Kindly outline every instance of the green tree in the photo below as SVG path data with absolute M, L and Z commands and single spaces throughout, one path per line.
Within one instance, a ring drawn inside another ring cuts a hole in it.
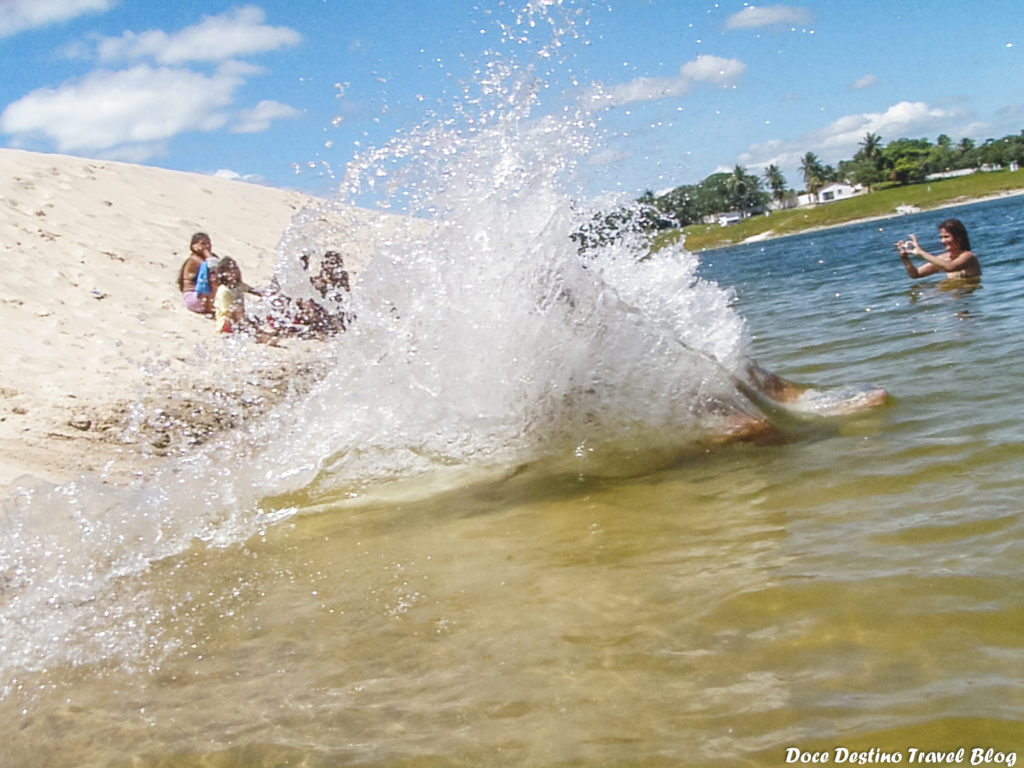
M 928 171 L 927 162 L 930 154 L 931 146 L 927 139 L 913 139 L 901 138 L 888 144 L 883 152 L 886 167 L 889 171 L 889 180 L 904 184 L 921 182 Z
M 952 140 L 947 134 L 940 134 L 934 146 L 930 148 L 927 164 L 927 169 L 929 173 L 940 173 L 952 170 L 957 166 L 955 152 Z
M 881 158 L 881 137 L 877 134 L 869 131 L 865 136 L 865 138 L 859 143 L 860 149 L 857 154 L 865 159 L 872 160 L 877 160 Z
M 656 202 L 656 207 L 666 217 L 676 222 L 678 226 L 684 226 L 701 221 L 702 213 L 697 204 L 695 193 L 696 188 L 692 185 L 685 185 L 676 188 L 658 198 Z
M 778 204 L 784 200 L 786 192 L 786 181 L 781 171 L 777 165 L 771 164 L 764 170 L 764 178 L 771 192 L 772 197 Z
M 980 164 L 980 155 L 973 140 L 968 138 L 962 138 L 957 146 L 955 156 L 955 161 L 958 168 L 964 168 L 975 167 Z
M 898 139 L 883 147 L 881 137 L 871 132 L 866 134 L 852 160 L 841 160 L 837 169 L 823 164 L 813 152 L 806 153 L 800 164 L 807 191 L 815 195 L 829 181 L 847 180 L 871 186 L 886 178 L 904 184 L 922 182 L 928 173 L 977 166 L 983 162 L 1004 165 L 1012 161 L 1024 164 L 1024 130 L 1000 139 L 989 139 L 979 148 L 972 139 L 964 138 L 955 143 L 947 134 L 941 134 L 933 145 L 926 139 Z M 785 181 L 776 165 L 767 166 L 762 177 L 749 174 L 738 164 L 731 173 L 713 173 L 698 184 L 683 185 L 659 196 L 647 189 L 637 200 L 636 206 L 607 214 L 599 214 L 575 236 L 583 247 L 603 242 L 638 228 L 648 231 L 697 223 L 714 214 L 736 209 L 746 212 L 768 202 L 770 198 L 780 201 L 796 194 L 785 188 Z
M 853 182 L 864 185 L 870 192 L 873 185 L 880 183 L 885 177 L 884 165 L 885 163 L 881 145 L 881 139 L 877 134 L 869 132 L 859 144 L 860 148 L 854 156 L 852 161 L 840 163 L 841 176 Z
M 652 191 L 648 189 L 637 199 L 638 209 L 638 225 L 647 232 L 671 227 L 673 223 L 663 214 L 658 200 Z
M 1020 163 L 1024 163 L 1024 130 L 1018 135 L 1011 135 L 1006 138 L 1010 144 L 1008 151 L 1008 159 Z
M 826 171 L 819 160 L 816 154 L 808 151 L 802 159 L 800 169 L 805 181 L 805 187 L 808 192 L 816 197 L 818 190 L 826 184 Z
M 987 139 L 979 149 L 980 161 L 984 164 L 1000 166 L 1004 166 L 1008 165 L 1010 161 L 1016 159 L 1014 151 L 1016 149 L 1014 137 L 1008 136 L 1001 139 Z
M 701 217 L 730 210 L 732 205 L 728 181 L 730 174 L 726 173 L 716 173 L 708 176 L 698 185 L 695 191 L 695 202 L 697 207 L 701 212 Z
M 759 201 L 759 181 L 756 176 L 747 173 L 743 167 L 737 164 L 725 182 L 729 193 L 729 208 L 737 209 L 744 215 L 751 209 L 757 206 Z

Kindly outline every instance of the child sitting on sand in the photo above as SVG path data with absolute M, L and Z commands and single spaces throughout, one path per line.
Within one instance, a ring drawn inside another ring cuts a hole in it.
M 178 277 L 178 287 L 182 294 L 186 308 L 195 313 L 209 315 L 213 313 L 213 299 L 216 289 L 216 271 L 217 257 L 213 253 L 211 239 L 206 233 L 196 232 L 191 239 L 189 256 L 182 264 Z
M 245 314 L 244 296 L 247 292 L 258 296 L 262 295 L 243 281 L 239 265 L 232 257 L 225 257 L 220 260 L 217 270 L 218 287 L 213 301 L 217 333 L 233 333 L 239 331 L 252 332 L 260 343 L 270 339 L 268 334 L 254 324 Z

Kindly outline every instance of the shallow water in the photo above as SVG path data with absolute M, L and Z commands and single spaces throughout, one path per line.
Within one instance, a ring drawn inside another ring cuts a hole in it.
M 645 241 L 625 233 L 581 255 L 571 237 L 586 220 L 577 172 L 603 132 L 593 101 L 573 104 L 568 53 L 585 23 L 580 5 L 533 3 L 502 26 L 502 42 L 449 111 L 347 165 L 341 202 L 372 202 L 416 217 L 409 232 L 366 239 L 367 263 L 350 295 L 356 323 L 324 351 L 330 372 L 309 394 L 281 405 L 256 426 L 176 460 L 140 487 L 114 491 L 87 477 L 60 487 L 27 482 L 3 502 L 0 530 L 0 766 L 91 766 L 782 765 L 790 748 L 894 754 L 911 763 L 911 750 L 994 749 L 993 756 L 1022 749 L 1022 488 L 1021 203 L 1019 198 L 705 253 L 700 262 L 679 248 L 646 260 Z M 948 214 L 965 220 L 985 270 L 980 286 L 909 285 L 892 245 L 910 230 L 926 236 Z M 831 406 L 872 381 L 892 393 L 885 406 L 841 417 L 756 404 L 741 379 L 750 360 L 817 389 Z M 299 213 L 278 245 L 278 277 L 290 294 L 310 290 L 299 256 L 337 241 L 321 209 Z M 726 444 L 729 426 L 767 416 L 788 436 L 776 445 Z
M 773 446 L 736 445 L 684 453 L 673 466 L 624 480 L 581 477 L 536 466 L 464 480 L 436 493 L 410 488 L 357 495 L 299 492 L 297 514 L 217 547 L 200 543 L 119 578 L 90 600 L 97 631 L 115 636 L 117 652 L 94 661 L 68 652 L 42 669 L 8 670 L 0 714 L 8 732 L 0 753 L 3 766 L 672 765 L 783 765 L 787 748 L 897 752 L 967 748 L 1021 752 L 1024 703 L 1024 522 L 1021 515 L 1022 401 L 1020 198 L 944 212 L 966 221 L 986 272 L 975 290 L 945 290 L 935 281 L 910 286 L 890 245 L 906 230 L 931 232 L 940 214 L 925 214 L 704 254 L 702 273 L 736 289 L 735 306 L 748 321 L 758 362 L 794 379 L 832 387 L 871 380 L 889 389 L 893 399 L 879 410 L 803 425 L 787 444 Z

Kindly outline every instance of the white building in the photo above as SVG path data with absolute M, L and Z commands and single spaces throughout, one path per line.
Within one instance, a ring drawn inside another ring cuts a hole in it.
M 862 194 L 867 190 L 860 185 L 854 186 L 846 183 L 837 182 L 826 185 L 817 191 L 817 200 L 822 203 L 845 199 Z
M 932 173 L 925 176 L 925 180 L 928 181 L 966 176 L 977 172 L 977 168 L 966 168 L 957 170 Z

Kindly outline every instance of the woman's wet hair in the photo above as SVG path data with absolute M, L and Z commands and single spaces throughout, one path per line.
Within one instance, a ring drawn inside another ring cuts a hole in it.
M 937 227 L 941 230 L 944 230 L 950 234 L 958 244 L 962 251 L 970 251 L 971 248 L 967 231 L 965 225 L 958 219 L 952 218 L 944 221 Z
M 200 242 L 205 240 L 210 241 L 209 235 L 203 232 L 196 232 L 192 237 L 190 243 L 190 249 Z

